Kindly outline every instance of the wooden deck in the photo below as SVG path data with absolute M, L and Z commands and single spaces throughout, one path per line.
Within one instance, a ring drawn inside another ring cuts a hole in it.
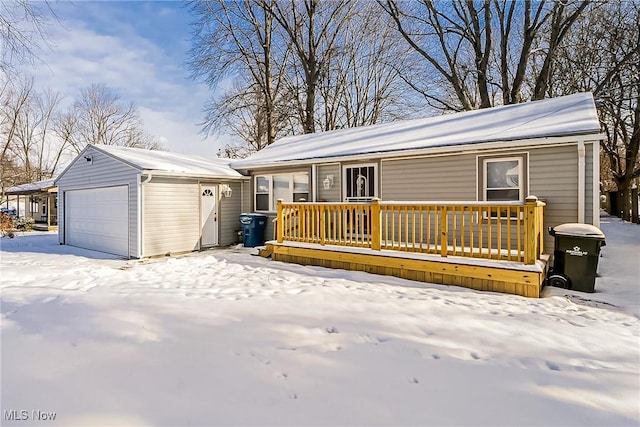
M 278 261 L 368 272 L 431 283 L 461 286 L 473 289 L 499 292 L 539 298 L 549 258 L 542 254 L 542 231 L 544 203 L 531 196 L 525 203 L 431 202 L 383 202 L 378 200 L 362 203 L 286 203 L 279 201 L 274 240 L 269 242 L 260 254 Z
M 366 272 L 376 274 L 393 276 L 406 279 L 429 283 L 460 286 L 477 290 L 498 292 L 536 298 L 540 297 L 543 281 L 546 274 L 548 257 L 544 254 L 534 265 L 496 260 L 483 260 L 461 257 L 448 257 L 444 258 L 434 255 L 383 250 L 379 251 L 368 249 L 316 244 L 302 244 L 294 242 L 286 242 L 268 241 L 265 249 L 260 251 L 262 256 L 271 256 L 273 260 L 292 263 Z

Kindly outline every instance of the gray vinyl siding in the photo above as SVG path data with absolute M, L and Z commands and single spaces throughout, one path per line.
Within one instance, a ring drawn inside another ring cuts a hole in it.
M 594 224 L 593 211 L 593 143 L 586 143 L 585 146 L 586 153 L 585 164 L 585 223 L 590 224 Z
M 163 178 L 153 178 L 150 182 L 143 185 L 143 219 L 142 223 L 143 245 L 143 252 L 141 256 L 145 257 L 190 251 L 199 249 L 200 237 L 200 196 L 198 180 L 183 180 Z
M 548 227 L 552 227 L 564 223 L 577 222 L 578 202 L 578 162 L 577 145 L 561 146 L 531 149 L 529 158 L 530 166 L 529 171 L 530 182 L 529 193 L 538 197 L 546 202 L 544 217 L 545 245 L 545 252 L 549 253 L 553 252 L 553 239 L 547 232 Z
M 324 165 L 318 165 L 316 170 L 317 172 L 317 201 L 336 202 L 341 202 L 341 190 L 342 186 L 341 181 L 341 169 L 340 164 L 326 164 Z M 324 188 L 323 181 L 328 175 L 333 175 L 333 186 L 329 189 L 325 190 Z
M 447 157 L 413 158 L 381 162 L 381 199 L 393 201 L 476 201 L 476 154 L 464 154 Z
M 82 156 L 77 158 L 57 181 L 59 198 L 58 203 L 59 243 L 65 244 L 64 204 L 65 200 L 64 192 L 72 190 L 128 185 L 129 201 L 128 205 L 129 215 L 129 257 L 137 257 L 138 251 L 137 221 L 138 201 L 138 170 L 122 162 L 89 147 L 84 154 L 92 157 L 92 163 L 87 162 Z
M 237 181 L 226 183 L 232 188 L 232 198 L 221 197 L 218 210 L 219 212 L 219 245 L 226 246 L 237 243 L 237 233 L 241 228 L 238 217 L 242 211 L 242 194 L 241 187 L 243 183 Z
M 275 234 L 274 219 L 275 221 L 277 215 L 274 213 L 269 213 L 268 216 L 265 230 L 264 239 L 266 241 L 273 240 L 275 239 L 274 232 Z
M 242 190 L 241 193 L 242 200 L 241 204 L 242 204 L 241 208 L 242 212 L 249 212 L 252 208 L 252 189 L 251 180 L 241 181 Z

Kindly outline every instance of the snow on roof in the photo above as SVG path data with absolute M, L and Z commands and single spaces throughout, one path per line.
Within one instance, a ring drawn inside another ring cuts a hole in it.
M 103 145 L 92 145 L 93 148 L 106 153 L 112 156 L 124 161 L 137 168 L 143 170 L 169 172 L 182 174 L 212 176 L 223 178 L 242 178 L 241 174 L 229 167 L 231 159 L 211 158 L 193 155 L 188 155 L 163 151 Z
M 14 194 L 30 193 L 31 192 L 45 191 L 50 188 L 55 187 L 54 179 L 49 179 L 36 182 L 23 184 L 21 185 L 11 187 L 5 190 L 5 193 L 9 195 Z
M 245 159 L 232 162 L 232 167 L 239 169 L 299 160 L 369 154 L 497 141 L 538 138 L 576 134 L 599 133 L 600 127 L 592 94 L 588 92 L 544 100 L 444 115 L 440 116 L 317 133 L 286 137 Z

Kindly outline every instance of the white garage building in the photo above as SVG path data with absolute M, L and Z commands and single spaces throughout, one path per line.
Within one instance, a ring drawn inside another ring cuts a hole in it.
M 229 160 L 131 148 L 88 145 L 57 178 L 58 194 L 59 243 L 113 254 L 129 258 L 138 258 L 185 252 L 220 245 L 228 245 L 237 242 L 238 216 L 243 210 L 243 193 L 249 193 L 247 179 L 228 166 Z

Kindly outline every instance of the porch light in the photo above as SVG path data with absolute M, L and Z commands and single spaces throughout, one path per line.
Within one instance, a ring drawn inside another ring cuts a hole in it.
M 323 181 L 323 187 L 326 191 L 327 190 L 333 187 L 333 180 L 334 176 L 332 175 L 327 175 Z
M 222 184 L 220 188 L 221 193 L 223 196 L 224 197 L 228 198 L 232 196 L 232 188 L 227 184 Z

